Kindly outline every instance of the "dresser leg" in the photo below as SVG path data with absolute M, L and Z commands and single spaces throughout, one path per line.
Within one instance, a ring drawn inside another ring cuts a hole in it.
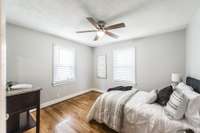
M 36 133 L 40 133 L 40 106 L 38 106 L 36 110 Z

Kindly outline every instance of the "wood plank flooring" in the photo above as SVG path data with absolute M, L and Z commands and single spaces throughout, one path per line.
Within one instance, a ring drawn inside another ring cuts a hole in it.
M 90 108 L 96 99 L 100 94 L 101 93 L 95 92 L 91 92 L 84 94 L 62 102 L 45 108 L 41 110 L 41 115 L 40 119 L 41 123 L 40 128 L 41 133 L 117 133 L 115 132 L 104 125 L 98 123 L 94 121 L 90 123 L 87 122 L 86 119 L 87 114 Z M 35 133 L 35 129 L 34 128 L 30 130 L 25 133 Z M 33 117 L 35 117 L 35 113 L 33 113 Z

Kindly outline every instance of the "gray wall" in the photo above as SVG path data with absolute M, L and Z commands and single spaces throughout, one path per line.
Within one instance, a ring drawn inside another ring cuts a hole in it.
M 179 72 L 185 75 L 185 31 L 183 30 L 175 32 L 133 40 L 125 41 L 118 43 L 95 48 L 94 49 L 84 45 L 80 45 L 74 42 L 24 28 L 9 24 L 7 26 L 7 80 L 10 81 L 26 82 L 31 83 L 35 86 L 43 87 L 42 95 L 41 97 L 43 102 L 59 98 L 83 91 L 93 87 L 104 90 L 109 87 L 124 84 L 120 83 L 114 83 L 112 80 L 112 50 L 116 48 L 132 46 L 136 47 L 136 80 L 138 87 L 144 90 L 149 90 L 163 87 L 170 84 L 170 77 L 172 72 Z M 52 78 L 52 49 L 53 43 L 73 46 L 76 48 L 77 56 L 77 78 L 76 82 L 54 87 L 51 86 Z M 96 59 L 97 55 L 103 55 L 107 55 L 108 79 L 96 79 Z
M 9 24 L 7 26 L 7 81 L 13 81 L 31 83 L 35 86 L 38 86 L 43 88 L 41 96 L 42 103 L 43 102 L 59 98 L 82 91 L 89 89 L 91 84 L 92 79 L 92 59 L 93 59 L 92 55 L 93 53 L 92 48 L 84 45 L 80 45 L 71 41 L 62 39 L 57 37 L 45 34 L 35 31 Z M 52 80 L 52 49 L 53 43 L 55 44 L 68 45 L 72 46 L 76 48 L 77 58 L 76 64 L 77 68 L 77 73 L 76 82 L 68 83 L 64 85 L 53 87 L 51 86 Z
M 187 29 L 187 33 L 186 50 L 186 68 L 187 76 L 192 76 L 192 77 L 200 79 L 200 9 L 193 18 Z
M 117 85 L 123 85 L 123 83 L 117 83 L 112 81 L 112 53 L 113 49 L 122 47 L 133 46 L 136 48 L 136 80 L 137 86 L 141 89 L 145 90 L 149 90 L 164 87 L 170 84 L 171 73 L 176 72 L 180 72 L 183 76 L 185 73 L 185 30 L 175 32 L 144 38 L 142 39 L 126 41 L 115 44 L 99 47 L 94 49 L 94 64 L 96 63 L 96 57 L 99 55 L 107 55 L 107 61 L 108 79 L 96 79 L 96 71 L 94 74 L 94 82 L 93 86 L 100 89 L 104 90 L 107 88 Z M 94 65 L 94 69 L 95 71 L 96 65 Z

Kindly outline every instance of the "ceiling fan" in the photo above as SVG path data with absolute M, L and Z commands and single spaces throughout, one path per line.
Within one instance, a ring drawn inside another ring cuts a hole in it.
M 110 31 L 110 30 L 119 28 L 123 28 L 125 27 L 125 23 L 121 23 L 115 24 L 108 26 L 104 26 L 107 24 L 103 21 L 97 21 L 91 17 L 87 17 L 87 20 L 97 29 L 93 30 L 78 31 L 75 33 L 83 33 L 92 32 L 96 32 L 96 37 L 95 35 L 94 41 L 96 41 L 105 35 L 105 34 L 111 37 L 116 39 L 120 37 L 119 36 L 111 32 Z

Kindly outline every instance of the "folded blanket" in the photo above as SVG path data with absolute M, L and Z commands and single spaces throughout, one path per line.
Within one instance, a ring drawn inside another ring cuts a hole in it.
M 127 91 L 132 89 L 132 86 L 119 86 L 111 88 L 110 87 L 107 91 L 109 92 L 110 91 L 120 90 L 118 91 Z
M 124 107 L 126 103 L 132 96 L 138 92 L 137 88 L 129 91 L 113 91 L 105 93 L 98 97 L 97 99 L 90 110 L 87 117 L 88 121 L 95 120 L 100 123 L 104 123 L 105 124 L 116 131 L 120 132 L 120 130 L 122 126 L 123 119 Z

